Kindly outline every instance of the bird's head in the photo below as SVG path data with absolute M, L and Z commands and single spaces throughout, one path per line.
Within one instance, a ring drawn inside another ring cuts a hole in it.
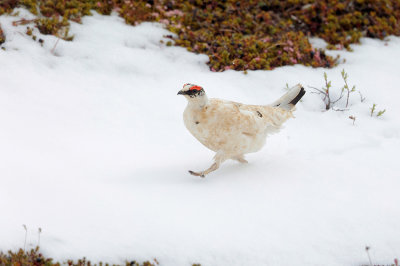
M 197 85 L 186 83 L 185 85 L 184 83 L 182 90 L 181 89 L 178 93 L 178 95 L 183 95 L 188 99 L 198 98 L 204 96 L 205 94 L 205 92 L 203 88 Z

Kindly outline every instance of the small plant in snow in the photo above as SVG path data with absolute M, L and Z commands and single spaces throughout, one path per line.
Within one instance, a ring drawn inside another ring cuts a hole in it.
M 40 238 L 42 230 L 41 228 L 38 228 L 38 242 L 37 246 L 40 247 Z
M 341 72 L 342 77 L 345 83 L 345 84 L 342 89 L 342 93 L 343 93 L 345 90 L 347 95 L 346 100 L 346 106 L 344 107 L 348 108 L 350 93 L 354 92 L 355 90 L 355 85 L 350 89 L 347 83 L 348 74 L 346 73 L 344 69 Z M 341 95 L 342 98 L 342 94 Z
M 380 111 L 378 111 L 377 116 L 377 117 L 381 116 L 385 113 L 386 109 Z
M 350 105 L 350 101 L 351 94 L 357 91 L 359 93 L 361 104 L 367 99 L 361 94 L 361 92 L 356 90 L 356 86 L 354 85 L 350 87 L 348 83 L 348 75 L 344 68 L 341 72 L 341 76 L 344 82 L 344 84 L 340 91 L 333 89 L 332 84 L 327 75 L 324 71 L 324 76 L 325 86 L 320 89 L 314 87 L 308 86 L 315 91 L 311 92 L 322 96 L 322 99 L 325 105 L 326 111 L 331 109 L 335 111 L 345 111 L 349 110 Z M 377 111 L 375 102 L 370 109 L 370 116 L 381 117 L 386 111 L 386 109 L 381 110 Z M 353 120 L 353 125 L 355 124 L 356 118 L 353 114 L 347 118 Z M 340 102 L 341 106 L 338 108 Z M 285 87 L 288 87 L 287 83 Z M 333 95 L 337 95 L 336 97 Z
M 370 265 L 371 266 L 373 265 L 371 259 L 369 252 L 370 247 L 368 246 L 366 246 L 365 249 L 368 256 L 369 261 Z
M 355 116 L 349 116 L 349 119 L 353 120 L 353 126 L 355 124 L 356 118 Z
M 322 96 L 322 100 L 324 101 L 326 110 L 330 110 L 331 109 L 337 111 L 343 111 L 348 108 L 349 106 L 349 101 L 351 93 L 355 92 L 356 91 L 356 87 L 355 86 L 349 87 L 348 82 L 348 75 L 345 71 L 344 68 L 341 72 L 341 75 L 344 81 L 344 85 L 341 89 L 340 94 L 337 98 L 334 98 L 332 88 L 332 83 L 328 79 L 326 72 L 324 72 L 325 87 L 321 89 L 309 86 L 311 88 L 315 90 L 315 92 L 312 92 Z M 339 109 L 335 108 L 335 106 L 344 96 L 346 100 L 344 107 L 345 109 Z M 362 101 L 366 100 L 365 99 L 360 92 L 361 100 Z
M 369 251 L 372 248 L 368 246 L 366 246 L 365 249 L 366 252 L 368 257 L 369 262 L 369 266 L 372 266 L 377 264 L 373 264 L 371 259 Z M 397 258 L 394 258 L 394 264 L 386 264 L 388 265 L 395 266 L 399 266 L 399 262 Z M 381 265 L 380 263 L 379 265 Z
M 330 92 L 331 85 L 331 81 L 328 81 L 327 75 L 325 71 L 324 73 L 325 85 L 326 86 L 321 89 L 320 89 L 313 87 L 309 87 L 315 90 L 317 91 L 312 93 L 314 93 L 319 94 L 323 96 L 323 102 L 324 100 L 326 110 L 329 110 L 333 104 L 337 102 L 340 99 L 336 99 L 334 102 L 331 98 L 331 90 Z
M 376 106 L 378 106 L 374 103 L 370 109 L 371 110 L 370 114 L 371 118 L 374 114 L 376 110 Z M 381 110 L 377 112 L 376 116 L 379 117 L 383 115 L 386 111 L 386 109 L 382 110 Z
M 375 111 L 376 105 L 377 104 L 373 104 L 373 106 L 369 109 L 371 110 L 370 115 L 372 117 Z

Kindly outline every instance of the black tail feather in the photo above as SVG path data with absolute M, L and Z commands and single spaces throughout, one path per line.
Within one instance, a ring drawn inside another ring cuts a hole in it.
M 296 105 L 299 100 L 304 96 L 306 92 L 302 86 L 301 89 L 299 93 L 289 104 Z

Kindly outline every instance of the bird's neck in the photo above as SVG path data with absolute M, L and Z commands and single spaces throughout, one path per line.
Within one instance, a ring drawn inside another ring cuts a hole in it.
M 201 109 L 208 105 L 209 103 L 208 97 L 204 94 L 204 95 L 192 98 L 189 98 L 188 102 L 188 106 L 190 106 L 192 108 L 197 108 Z

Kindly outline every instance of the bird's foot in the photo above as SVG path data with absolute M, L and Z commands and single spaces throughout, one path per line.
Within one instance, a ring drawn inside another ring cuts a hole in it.
M 196 172 L 189 170 L 189 172 L 190 174 L 195 176 L 199 176 L 203 178 L 205 177 L 204 172 Z

